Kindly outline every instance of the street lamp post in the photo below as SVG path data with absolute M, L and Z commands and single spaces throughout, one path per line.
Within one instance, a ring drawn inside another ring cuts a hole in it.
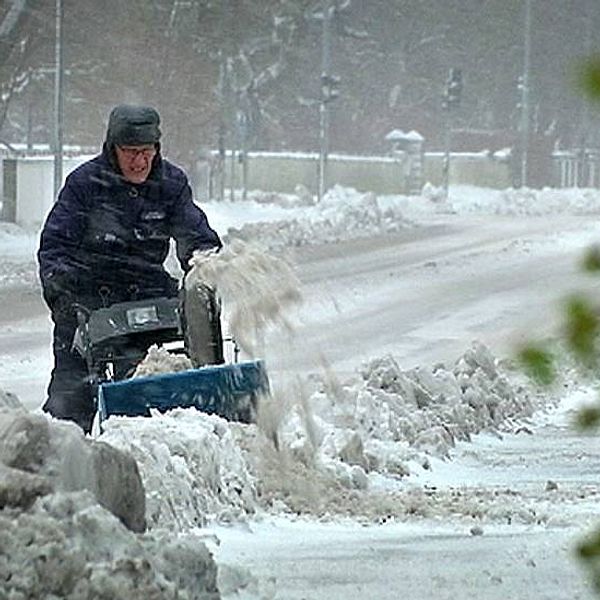
M 323 17 L 322 28 L 322 62 L 321 85 L 321 94 L 319 112 L 320 117 L 319 140 L 319 146 L 320 150 L 319 159 L 318 182 L 318 200 L 321 201 L 325 193 L 326 183 L 326 168 L 329 140 L 328 141 L 329 127 L 329 112 L 327 99 L 325 93 L 324 83 L 329 73 L 330 67 L 330 0 L 322 0 L 322 13 Z
M 319 202 L 325 195 L 327 183 L 327 162 L 329 147 L 329 103 L 339 96 L 339 88 L 340 78 L 331 74 L 330 59 L 330 22 L 332 10 L 331 4 L 331 0 L 322 0 L 323 23 L 322 44 L 322 61 L 321 84 L 319 107 L 320 118 L 319 141 L 318 194 Z
M 528 158 L 530 127 L 530 102 L 529 98 L 530 86 L 530 64 L 531 42 L 531 0 L 525 0 L 524 46 L 523 65 L 523 72 L 521 82 L 521 169 L 521 187 L 527 186 L 528 181 Z
M 62 0 L 56 0 L 55 41 L 55 87 L 54 110 L 54 197 L 56 199 L 62 183 L 63 173 L 63 108 L 64 103 L 63 90 L 64 71 L 63 56 L 63 13 Z
M 461 98 L 463 85 L 462 80 L 462 73 L 461 69 L 451 67 L 442 99 L 442 106 L 444 110 L 444 157 L 442 170 L 443 172 L 443 184 L 444 198 L 447 199 L 449 192 L 450 167 L 450 152 L 452 127 L 451 114 L 452 109 L 459 106 Z

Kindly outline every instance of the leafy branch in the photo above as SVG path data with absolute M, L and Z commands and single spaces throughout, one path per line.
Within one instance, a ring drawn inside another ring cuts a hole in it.
M 571 356 L 574 357 L 579 371 L 587 376 L 598 378 L 600 363 L 600 307 L 579 293 L 568 298 L 564 311 L 564 341 Z M 528 374 L 540 384 L 550 385 L 557 377 L 557 359 L 549 349 L 538 343 L 530 343 L 520 350 L 518 358 Z M 595 591 L 600 597 L 600 525 L 577 544 L 576 555 L 590 574 Z M 577 72 L 577 86 L 591 100 L 600 102 L 600 55 L 589 59 L 582 63 Z M 576 417 L 576 426 L 584 432 L 600 427 L 600 399 L 595 405 L 580 409 Z M 587 250 L 582 261 L 582 270 L 593 275 L 600 274 L 600 246 L 595 246 Z

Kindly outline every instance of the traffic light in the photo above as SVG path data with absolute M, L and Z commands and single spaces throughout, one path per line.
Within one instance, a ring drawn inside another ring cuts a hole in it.
M 521 74 L 517 78 L 517 85 L 516 83 L 517 91 L 517 96 L 516 109 L 521 110 L 523 106 L 522 102 L 525 91 L 525 87 L 524 78 Z
M 339 97 L 339 85 L 341 80 L 339 76 L 330 75 L 322 74 L 321 79 L 321 97 L 323 102 L 327 103 Z
M 448 90 L 448 100 L 449 106 L 458 106 L 460 103 L 463 85 L 462 78 L 462 73 L 461 69 L 455 68 L 450 69 L 450 70 L 447 88 Z
M 450 68 L 443 99 L 443 104 L 444 108 L 459 106 L 460 104 L 463 86 L 462 75 L 461 69 L 455 68 Z

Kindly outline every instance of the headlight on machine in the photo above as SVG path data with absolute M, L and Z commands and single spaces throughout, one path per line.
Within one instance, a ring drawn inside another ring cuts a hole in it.
M 156 305 L 139 307 L 126 310 L 126 314 L 128 325 L 133 328 L 138 327 L 142 327 L 147 325 L 156 324 L 160 322 L 158 315 Z

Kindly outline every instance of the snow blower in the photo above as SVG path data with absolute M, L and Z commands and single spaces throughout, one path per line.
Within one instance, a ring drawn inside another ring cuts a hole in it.
M 224 361 L 218 301 L 208 286 L 200 294 L 182 290 L 180 298 L 161 297 L 118 303 L 91 311 L 77 305 L 78 326 L 73 341 L 73 348 L 85 359 L 97 407 L 97 421 L 102 432 L 102 423 L 112 415 L 129 416 L 150 416 L 153 409 L 163 412 L 171 409 L 193 407 L 203 412 L 246 423 L 255 421 L 256 407 L 259 396 L 268 393 L 269 384 L 264 363 L 259 360 L 238 362 L 238 351 L 234 340 L 229 340 L 234 347 L 233 358 L 228 364 Z M 169 373 L 159 373 L 131 378 L 136 367 L 144 358 L 151 345 L 159 345 L 190 358 L 191 369 Z

